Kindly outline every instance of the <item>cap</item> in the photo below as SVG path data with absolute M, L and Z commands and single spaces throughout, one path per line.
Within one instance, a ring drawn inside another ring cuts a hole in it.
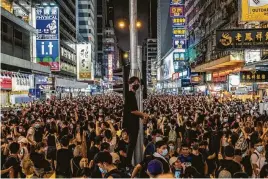
M 151 161 L 150 161 L 148 165 L 147 169 L 150 174 L 155 176 L 163 173 L 163 165 L 159 160 L 155 159 Z
M 169 161 L 169 164 L 172 166 L 177 160 L 178 162 L 178 158 L 176 157 L 171 157 Z
M 18 139 L 18 143 L 22 143 L 27 144 L 28 142 L 27 138 L 23 137 L 21 137 Z
M 113 164 L 115 164 L 119 162 L 120 162 L 120 158 L 118 154 L 113 152 L 114 153 L 110 153 L 112 157 Z

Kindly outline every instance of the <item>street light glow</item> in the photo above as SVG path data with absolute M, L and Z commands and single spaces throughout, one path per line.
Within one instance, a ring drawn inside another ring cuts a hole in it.
M 126 26 L 124 21 L 119 21 L 118 26 L 119 24 L 119 28 L 124 29 L 125 27 Z
M 124 53 L 123 58 L 126 59 L 129 57 L 128 54 L 129 53 Z
M 143 27 L 142 26 L 142 23 L 139 21 L 136 22 L 136 27 L 139 28 Z

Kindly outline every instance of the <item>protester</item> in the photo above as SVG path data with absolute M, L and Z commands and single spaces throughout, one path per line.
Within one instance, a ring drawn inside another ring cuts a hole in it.
M 144 102 L 144 114 L 138 111 L 135 94 L 140 81 L 136 78 L 131 78 L 129 86 L 131 90 L 127 96 L 125 107 L 122 96 L 115 93 L 69 99 L 57 99 L 31 102 L 17 110 L 2 111 L 1 126 L 1 177 L 6 178 L 61 178 L 77 177 L 96 178 L 127 178 L 131 177 L 150 178 L 188 178 L 205 177 L 224 178 L 267 177 L 268 139 L 267 113 L 259 114 L 259 102 L 255 100 L 221 99 L 210 96 L 201 96 L 149 95 Z M 144 132 L 143 161 L 136 165 L 133 170 L 129 170 L 132 156 L 136 143 L 138 131 L 139 121 L 144 118 Z

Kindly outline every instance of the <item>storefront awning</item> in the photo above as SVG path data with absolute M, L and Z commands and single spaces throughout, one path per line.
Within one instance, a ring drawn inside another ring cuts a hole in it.
M 239 67 L 243 66 L 244 62 L 244 60 L 243 59 L 239 59 L 235 58 L 231 55 L 228 55 L 228 56 L 212 61 L 206 63 L 198 66 L 193 69 L 192 71 L 195 72 L 202 72 L 213 71 L 217 70 L 224 69 L 231 67 Z

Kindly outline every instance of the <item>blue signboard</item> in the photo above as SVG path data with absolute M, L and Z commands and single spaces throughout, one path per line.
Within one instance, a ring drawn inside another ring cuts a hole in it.
M 181 39 L 173 39 L 173 48 L 176 49 L 185 49 L 186 47 L 186 41 Z
M 187 87 L 191 86 L 191 84 L 190 79 L 184 78 L 186 79 L 181 79 L 181 87 Z
M 53 71 L 60 71 L 60 67 L 59 48 L 60 47 L 59 42 L 59 8 L 56 6 L 41 6 L 36 8 L 36 28 L 38 32 L 36 43 L 36 61 L 42 65 L 46 66 L 50 66 L 52 72 Z
M 170 0 L 170 5 L 180 5 L 184 4 L 184 1 L 186 0 Z
M 37 98 L 40 98 L 41 96 L 41 90 L 39 89 L 29 89 L 29 95 L 34 96 Z

